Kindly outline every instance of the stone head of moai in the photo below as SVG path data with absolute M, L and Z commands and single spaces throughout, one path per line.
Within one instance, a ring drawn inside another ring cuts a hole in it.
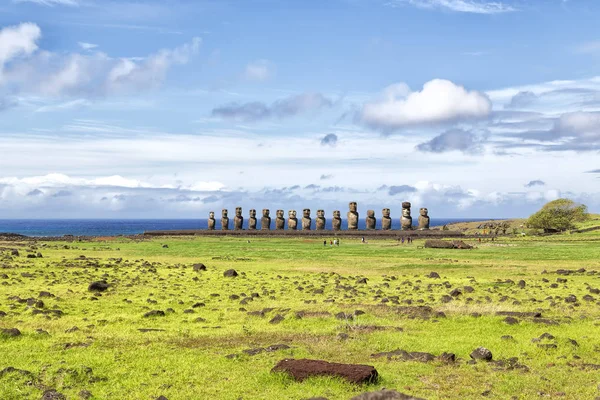
M 210 211 L 209 214 L 208 224 L 208 228 L 209 230 L 213 230 L 215 229 L 216 221 L 214 217 L 215 217 L 215 213 L 212 211 Z
M 256 216 L 256 211 L 255 209 L 251 209 L 250 208 L 249 213 L 250 218 L 255 218 Z
M 275 228 L 278 230 L 280 230 L 284 229 L 285 225 L 284 212 L 284 210 L 276 210 L 276 224 Z
M 403 230 L 411 230 L 412 228 L 412 218 L 410 214 L 410 210 L 411 204 L 410 202 L 403 202 L 402 205 L 402 209 L 401 226 Z
M 222 218 L 224 218 L 228 217 L 228 211 L 227 209 L 223 209 L 222 212 Z
M 392 221 L 390 217 L 390 213 L 391 213 L 389 208 L 383 208 L 382 211 L 381 230 L 390 230 L 391 228 Z
M 419 224 L 418 228 L 421 230 L 429 230 L 430 226 L 430 218 L 428 215 L 428 209 L 426 208 L 420 208 Z
M 350 202 L 349 205 L 349 211 L 347 214 L 348 231 L 349 230 L 357 230 L 358 228 L 358 220 L 357 203 L 355 202 Z
M 318 230 L 324 230 L 326 225 L 325 212 L 324 210 L 320 209 L 321 210 L 317 210 L 317 215 L 315 227 Z
M 342 224 L 341 215 L 341 211 L 337 210 L 336 209 L 333 213 L 332 228 L 334 231 L 338 231 L 341 230 L 341 222 Z
M 236 212 L 234 220 L 234 229 L 237 230 L 242 230 L 243 228 L 243 223 L 242 208 L 240 207 L 236 207 Z
M 295 210 L 289 210 L 288 213 L 288 217 L 291 219 L 296 219 L 296 216 L 297 214 Z
M 311 210 L 309 209 L 304 209 L 303 212 L 303 218 L 310 218 L 310 216 Z
M 349 211 L 353 213 L 356 213 L 357 211 L 357 203 L 355 202 L 350 202 L 349 205 Z
M 270 213 L 269 209 L 264 209 L 262 210 L 263 216 L 264 217 L 269 217 Z
M 373 210 L 368 210 L 367 212 L 366 225 L 366 229 L 369 230 L 375 230 L 376 228 L 376 224 L 375 211 Z

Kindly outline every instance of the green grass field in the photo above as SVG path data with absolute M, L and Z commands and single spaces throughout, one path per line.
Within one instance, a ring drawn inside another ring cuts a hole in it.
M 295 238 L 275 239 L 207 238 L 160 238 L 144 241 L 117 239 L 89 242 L 0 242 L 0 328 L 18 328 L 21 336 L 0 335 L 0 399 L 39 399 L 47 389 L 54 389 L 71 399 L 155 399 L 161 395 L 169 399 L 301 399 L 321 396 L 330 399 L 344 399 L 384 387 L 427 399 L 537 399 L 541 398 L 594 399 L 600 395 L 600 295 L 596 289 L 600 288 L 600 231 L 540 238 L 513 238 L 480 243 L 472 241 L 476 250 L 424 250 L 422 240 L 409 245 L 389 240 L 342 240 L 340 247 L 323 246 L 322 240 Z M 357 386 L 335 378 L 312 378 L 300 383 L 269 370 L 283 358 L 308 358 L 373 365 L 381 375 L 377 384 Z M 371 355 L 401 349 L 438 355 L 445 351 L 456 354 L 456 363 L 407 361 Z M 482 345 L 492 351 L 495 362 L 469 363 L 471 351 Z M 509 325 L 498 311 L 541 312 L 541 318 L 519 316 Z M 87 291 L 89 283 L 105 279 L 111 286 L 101 295 Z M 284 343 L 288 349 L 244 353 L 249 349 L 263 348 Z M 585 268 L 585 272 L 560 275 L 555 270 Z M 233 267 L 240 275 L 234 278 L 223 277 L 223 272 Z M 151 310 L 164 310 L 165 316 L 143 317 Z M 204 263 L 208 271 L 193 271 L 194 263 Z M 44 258 L 25 258 L 40 251 Z M 549 332 L 555 339 L 536 339 Z M 12 249 L 18 249 L 20 256 L 11 256 Z M 49 292 L 51 297 L 40 297 L 41 291 Z M 433 270 L 441 279 L 428 277 Z M 367 284 L 356 281 L 366 276 Z

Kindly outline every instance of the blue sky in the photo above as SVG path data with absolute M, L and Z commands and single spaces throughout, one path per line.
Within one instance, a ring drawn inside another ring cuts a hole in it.
M 596 27 L 600 4 L 592 0 L 496 1 L 476 0 L 164 1 L 16 0 L 0 4 L 0 218 L 95 217 L 205 217 L 211 209 L 264 208 L 345 210 L 349 201 L 358 201 L 360 212 L 387 207 L 399 218 L 401 201 L 412 201 L 414 208 L 428 207 L 433 217 L 515 217 L 528 215 L 546 201 L 562 196 L 573 198 L 600 212 L 600 35 Z

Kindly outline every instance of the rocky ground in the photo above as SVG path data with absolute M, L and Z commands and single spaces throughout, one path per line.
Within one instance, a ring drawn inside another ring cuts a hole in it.
M 339 247 L 323 246 L 319 239 L 310 239 L 170 238 L 138 241 L 125 238 L 96 239 L 80 242 L 46 242 L 23 239 L 0 243 L 0 353 L 0 399 L 186 399 L 193 398 L 256 399 L 260 398 L 397 399 L 480 398 L 515 399 L 544 398 L 593 399 L 600 396 L 600 253 L 594 232 L 575 240 L 539 241 L 512 239 L 481 243 L 471 240 L 472 249 L 424 249 L 422 240 L 406 246 L 391 240 L 344 240 Z

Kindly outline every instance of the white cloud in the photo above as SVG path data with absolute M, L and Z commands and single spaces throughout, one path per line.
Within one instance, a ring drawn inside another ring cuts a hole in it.
M 387 4 L 391 6 L 410 5 L 425 9 L 441 9 L 450 10 L 455 12 L 459 12 L 479 14 L 496 14 L 517 11 L 514 7 L 504 3 L 496 1 L 470 0 L 392 0 Z
M 78 45 L 84 50 L 91 50 L 98 47 L 98 46 L 99 45 L 90 43 L 84 42 L 78 42 Z
M 360 115 L 361 121 L 370 126 L 384 130 L 394 130 L 411 126 L 436 124 L 467 119 L 475 119 L 487 117 L 490 113 L 492 106 L 491 102 L 485 94 L 475 91 L 468 91 L 463 87 L 446 80 L 436 79 L 426 83 L 421 92 L 409 92 L 407 86 L 403 84 L 391 86 L 384 90 L 384 99 L 365 104 Z
M 31 54 L 38 49 L 36 42 L 41 38 L 41 30 L 36 24 L 30 23 L 23 23 L 19 25 L 7 27 L 0 30 L 0 72 L 6 63 L 19 56 L 26 56 Z
M 265 81 L 269 79 L 273 76 L 274 72 L 274 68 L 272 64 L 267 60 L 258 60 L 248 64 L 245 69 L 244 74 L 245 79 L 253 81 L 257 81 L 261 82 Z
M 201 42 L 200 38 L 193 38 L 191 42 L 172 49 L 163 49 L 146 57 L 115 59 L 101 52 L 93 51 L 93 45 L 86 43 L 80 43 L 85 52 L 65 54 L 39 50 L 36 43 L 42 33 L 36 24 L 22 24 L 18 26 L 5 28 L 0 31 L 0 68 L 4 67 L 4 72 L 0 79 L 0 85 L 10 86 L 13 91 L 36 95 L 56 97 L 65 96 L 99 96 L 115 94 L 123 94 L 157 88 L 164 82 L 167 72 L 172 66 L 185 64 L 198 52 Z
M 132 90 L 142 90 L 159 86 L 163 81 L 168 70 L 173 65 L 179 65 L 188 63 L 190 57 L 198 52 L 201 42 L 201 38 L 194 38 L 191 43 L 183 45 L 171 50 L 165 49 L 140 61 L 135 61 L 131 59 L 122 59 L 115 65 L 110 70 L 106 84 L 109 92 L 126 92 Z
M 34 111 L 39 112 L 49 112 L 62 111 L 76 109 L 86 107 L 91 105 L 92 103 L 85 99 L 76 99 L 74 100 L 56 104 L 41 106 Z
M 557 122 L 555 129 L 560 132 L 564 136 L 576 136 L 585 141 L 595 141 L 600 140 L 600 113 L 573 112 L 575 113 L 569 113 L 563 114 Z

